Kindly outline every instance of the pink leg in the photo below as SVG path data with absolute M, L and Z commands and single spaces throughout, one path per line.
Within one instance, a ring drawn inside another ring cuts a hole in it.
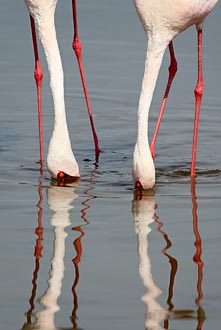
M 195 108 L 194 129 L 193 137 L 192 154 L 191 175 L 191 177 L 195 177 L 196 156 L 197 147 L 198 135 L 198 129 L 200 114 L 200 109 L 202 97 L 203 90 L 204 86 L 202 70 L 202 29 L 199 29 L 198 32 L 198 79 L 196 87 L 194 91 L 195 95 Z
M 154 151 L 156 140 L 160 126 L 162 118 L 166 104 L 170 89 L 172 83 L 175 75 L 177 71 L 177 62 L 175 56 L 172 40 L 169 45 L 169 49 L 170 55 L 171 60 L 169 68 L 168 67 L 169 72 L 169 76 L 163 99 L 160 110 L 156 126 L 155 131 L 153 136 L 152 141 L 150 145 L 150 149 L 153 159 L 155 156 L 155 149 Z
M 37 42 L 35 26 L 34 20 L 31 15 L 30 18 L 31 28 L 33 44 L 35 60 L 35 64 L 34 77 L 36 82 L 37 90 L 38 110 L 38 117 L 39 135 L 40 155 L 40 168 L 41 176 L 43 173 L 44 154 L 43 149 L 43 139 L 42 118 L 42 86 L 43 72 L 39 59 Z
M 84 74 L 84 71 L 82 61 L 82 52 L 81 54 L 82 49 L 82 45 L 78 34 L 77 13 L 76 0 L 72 0 L 73 14 L 74 33 L 74 37 L 72 45 L 73 49 L 75 52 L 78 62 L 84 92 L 88 111 L 93 136 L 94 140 L 95 148 L 95 152 L 96 162 L 98 162 L 100 150 L 97 136 L 93 119 L 92 112 L 89 99 L 86 82 Z

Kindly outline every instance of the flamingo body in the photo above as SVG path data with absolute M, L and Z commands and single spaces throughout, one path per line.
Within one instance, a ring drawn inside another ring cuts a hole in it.
M 168 43 L 177 35 L 192 25 L 202 23 L 205 18 L 211 11 L 214 7 L 218 0 L 184 0 L 186 1 L 178 0 L 154 0 L 135 0 L 135 5 L 146 35 L 150 38 L 158 39 L 160 43 L 164 41 Z
M 139 102 L 138 109 L 138 128 L 137 139 L 134 151 L 132 173 L 135 186 L 138 181 L 140 186 L 145 189 L 153 188 L 155 181 L 155 170 L 151 152 L 148 139 L 148 117 L 153 95 L 162 61 L 166 48 L 178 34 L 195 24 L 198 31 L 201 31 L 205 17 L 209 14 L 219 0 L 134 0 L 135 6 L 139 17 L 143 26 L 145 34 L 148 40 L 147 52 L 146 57 L 144 74 Z M 199 84 L 195 90 L 195 94 L 200 94 L 198 102 L 198 108 L 199 108 L 202 94 L 203 84 L 202 78 Z M 195 171 L 195 167 L 191 173 Z

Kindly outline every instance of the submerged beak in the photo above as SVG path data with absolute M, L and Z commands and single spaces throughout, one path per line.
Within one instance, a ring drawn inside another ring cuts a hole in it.
M 79 177 L 71 176 L 66 173 L 62 171 L 60 171 L 57 175 L 57 186 L 63 187 L 67 183 L 72 183 L 78 181 L 79 181 Z
M 136 190 L 143 190 L 144 189 L 140 181 L 138 180 L 136 181 L 134 186 Z

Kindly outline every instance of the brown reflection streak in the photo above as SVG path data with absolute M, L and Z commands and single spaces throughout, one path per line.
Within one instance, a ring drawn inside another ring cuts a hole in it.
M 85 199 L 82 203 L 84 207 L 81 211 L 81 219 L 86 223 L 80 226 L 73 227 L 72 230 L 79 232 L 80 234 L 75 240 L 73 243 L 77 255 L 76 256 L 72 261 L 74 265 L 75 271 L 75 277 L 74 282 L 72 287 L 73 299 L 73 303 L 74 305 L 71 316 L 70 318 L 73 326 L 73 330 L 75 330 L 79 329 L 78 326 L 77 321 L 78 299 L 77 291 L 76 289 L 80 279 L 80 274 L 79 263 L 81 262 L 81 258 L 83 249 L 82 245 L 81 240 L 85 235 L 85 233 L 82 228 L 84 226 L 89 224 L 90 223 L 88 219 L 87 218 L 87 212 L 90 207 L 92 207 L 87 203 L 92 200 L 96 198 L 97 197 L 92 195 Z M 92 171 L 91 176 L 89 180 L 89 186 L 84 192 L 84 194 L 88 196 L 90 192 L 90 191 L 94 189 L 95 188 L 91 185 L 93 181 L 93 177 L 96 169 L 96 167 L 94 171 Z
M 169 307 L 167 311 L 172 312 L 174 307 L 173 303 L 172 302 L 173 295 L 173 291 L 176 273 L 177 273 L 178 265 L 178 263 L 176 259 L 171 256 L 166 252 L 172 245 L 172 243 L 168 237 L 167 233 L 162 230 L 161 227 L 163 226 L 163 222 L 161 222 L 160 223 L 159 218 L 155 213 L 154 218 L 155 222 L 159 225 L 158 226 L 156 229 L 164 238 L 166 242 L 166 244 L 165 248 L 162 249 L 162 253 L 169 259 L 169 262 L 171 266 L 170 276 L 170 280 L 169 284 L 168 293 L 167 303 Z M 165 329 L 169 329 L 169 323 L 168 319 L 164 321 L 164 327 Z
M 42 257 L 42 251 L 43 247 L 42 242 L 44 238 L 43 237 L 43 230 L 42 222 L 43 210 L 42 205 L 41 207 L 43 200 L 42 187 L 42 183 L 40 180 L 39 185 L 38 192 L 39 196 L 39 200 L 36 206 L 39 210 L 38 211 L 38 220 L 37 218 L 38 223 L 38 227 L 36 227 L 35 232 L 37 236 L 36 243 L 34 251 L 35 261 L 35 268 L 33 273 L 32 286 L 33 284 L 30 300 L 29 298 L 30 308 L 26 313 L 27 317 L 27 324 L 31 324 L 32 323 L 31 319 L 32 315 L 33 310 L 34 312 L 35 306 L 34 302 L 35 298 L 37 289 L 37 282 L 38 274 L 40 267 L 40 260 Z M 22 327 L 25 328 L 25 325 Z
M 197 330 L 202 330 L 202 328 L 205 318 L 205 313 L 200 303 L 203 297 L 202 285 L 203 275 L 203 268 L 204 264 L 201 258 L 202 252 L 202 243 L 200 234 L 198 228 L 198 217 L 197 212 L 198 206 L 197 202 L 196 189 L 196 183 L 194 178 L 191 183 L 192 206 L 193 224 L 193 231 L 196 239 L 194 243 L 194 244 L 196 248 L 196 252 L 193 257 L 193 261 L 197 264 L 198 268 L 198 275 L 197 286 L 198 296 L 195 301 L 197 306 L 198 306 L 197 317 L 198 321 Z

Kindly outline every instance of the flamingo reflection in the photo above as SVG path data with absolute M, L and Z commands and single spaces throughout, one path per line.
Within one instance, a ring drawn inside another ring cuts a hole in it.
M 167 252 L 172 245 L 172 243 L 167 234 L 162 228 L 164 223 L 160 220 L 155 211 L 156 207 L 154 196 L 150 196 L 136 195 L 132 207 L 135 225 L 135 229 L 137 236 L 139 263 L 139 273 L 144 285 L 147 289 L 147 293 L 142 296 L 142 301 L 146 304 L 147 308 L 145 324 L 146 329 L 156 330 L 161 329 L 160 324 L 163 320 L 163 329 L 167 330 L 171 329 L 169 323 L 170 318 L 177 319 L 186 319 L 186 317 L 193 318 L 194 310 L 189 310 L 175 309 L 173 303 L 174 287 L 178 266 L 178 261 Z M 156 300 L 162 292 L 155 284 L 152 277 L 150 259 L 148 255 L 148 236 L 151 231 L 150 225 L 154 220 L 157 225 L 156 230 L 162 235 L 167 245 L 162 249 L 162 253 L 168 260 L 171 267 L 167 301 L 168 307 L 167 312 Z M 196 192 L 196 184 L 195 179 L 192 179 L 191 184 L 192 209 L 193 225 L 193 231 L 195 238 L 194 245 L 196 249 L 193 258 L 194 263 L 197 265 L 198 272 L 197 281 L 197 296 L 195 300 L 197 308 L 197 330 L 203 330 L 203 325 L 205 318 L 205 312 L 201 304 L 203 296 L 202 286 L 203 276 L 203 268 L 204 264 L 202 260 L 202 242 L 198 226 L 198 216 L 197 212 L 198 208 Z
M 36 297 L 38 274 L 40 266 L 40 261 L 42 248 L 43 234 L 42 218 L 43 212 L 42 204 L 43 200 L 42 188 L 40 184 L 39 189 L 39 201 L 37 205 L 38 209 L 38 226 L 35 231 L 37 235 L 35 250 L 35 269 L 33 273 L 33 278 L 32 282 L 33 286 L 30 301 L 29 299 L 30 308 L 26 314 L 27 316 L 27 322 L 24 324 L 22 329 L 27 330 L 33 329 L 44 330 L 56 330 L 64 328 L 56 327 L 54 319 L 56 313 L 60 308 L 57 302 L 61 292 L 62 282 L 65 269 L 64 265 L 65 247 L 65 240 L 67 236 L 65 228 L 71 225 L 70 218 L 70 210 L 73 208 L 72 203 L 78 196 L 75 192 L 77 185 L 69 187 L 52 186 L 46 190 L 49 209 L 53 212 L 50 222 L 54 229 L 54 245 L 53 256 L 51 262 L 51 269 L 49 274 L 48 285 L 45 293 L 37 300 L 44 308 L 34 313 L 35 307 L 34 301 Z M 72 229 L 80 233 L 73 243 L 76 252 L 76 256 L 73 260 L 75 271 L 74 283 L 72 288 L 72 292 L 74 297 L 74 305 L 71 318 L 72 326 L 68 329 L 79 329 L 76 321 L 77 317 L 76 314 L 78 307 L 76 288 L 80 278 L 79 265 L 82 253 L 82 245 L 81 240 L 85 233 L 80 225 Z M 83 201 L 82 218 L 84 222 L 83 226 L 89 223 L 86 210 L 90 207 L 88 202 L 91 198 L 96 198 L 92 196 Z M 85 192 L 85 195 L 90 189 L 89 187 Z M 33 316 L 34 321 L 31 320 Z
M 50 276 L 48 282 L 48 287 L 46 291 L 40 299 L 40 303 L 46 308 L 38 312 L 36 315 L 37 324 L 46 329 L 57 329 L 54 323 L 54 316 L 56 312 L 60 309 L 57 303 L 58 298 L 61 293 L 62 280 L 64 275 L 65 266 L 64 268 L 65 242 L 67 235 L 65 228 L 71 225 L 70 218 L 70 211 L 73 207 L 72 204 L 73 200 L 78 197 L 72 188 L 55 187 L 47 188 L 47 194 L 48 206 L 53 212 L 51 220 L 51 224 L 54 228 L 54 252 L 53 257 L 51 263 L 51 267 Z
M 139 273 L 145 287 L 146 287 L 147 291 L 141 298 L 142 301 L 146 306 L 145 329 L 150 330 L 157 330 L 162 329 L 160 323 L 167 318 L 168 312 L 158 303 L 156 299 L 161 295 L 162 291 L 154 282 L 151 270 L 151 264 L 150 259 L 148 253 L 148 235 L 150 234 L 151 230 L 150 224 L 154 222 L 155 204 L 155 200 L 154 195 L 150 196 L 144 196 L 134 199 L 132 205 L 132 210 L 134 218 L 135 227 L 135 231 L 137 235 L 137 248 L 139 260 Z

